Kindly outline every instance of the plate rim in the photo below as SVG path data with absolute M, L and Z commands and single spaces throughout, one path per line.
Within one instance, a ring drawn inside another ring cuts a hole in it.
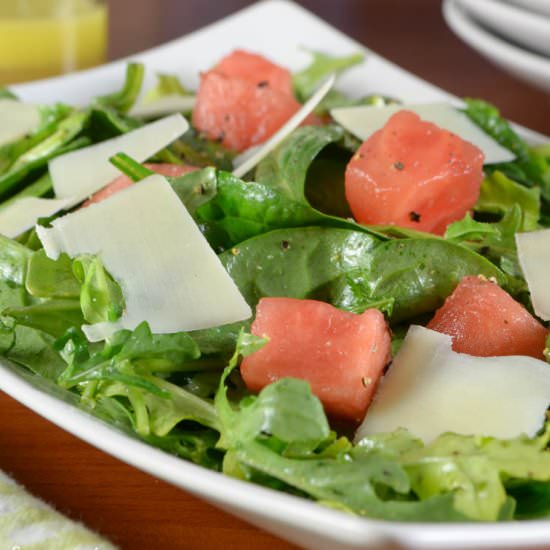
M 550 86 L 550 57 L 547 61 L 544 56 L 525 50 L 502 39 L 485 30 L 472 19 L 460 5 L 460 0 L 444 0 L 442 10 L 446 22 L 456 35 L 470 47 L 508 72 L 513 72 L 501 59 L 512 59 L 514 67 L 527 67 L 529 71 L 544 75 L 544 79 Z M 498 57 L 491 53 L 491 51 L 498 51 Z
M 229 477 L 169 454 L 132 437 L 113 426 L 54 396 L 39 389 L 28 380 L 30 375 L 4 358 L 0 358 L 0 390 L 59 427 L 108 454 L 152 475 L 217 504 L 229 506 L 226 510 L 235 514 L 237 510 L 244 514 L 257 515 L 267 500 L 269 507 L 260 516 L 313 534 L 322 535 L 333 542 L 358 547 L 368 544 L 397 543 L 410 548 L 488 548 L 494 546 L 517 548 L 518 544 L 544 544 L 550 539 L 550 520 L 534 520 L 505 523 L 406 523 L 349 515 L 308 500 Z M 253 10 L 261 11 L 262 7 L 277 4 L 299 11 L 322 25 L 324 33 L 327 29 L 352 42 L 361 50 L 370 50 L 306 9 L 289 0 L 264 0 L 190 33 L 155 47 L 99 67 L 72 74 L 15 86 L 14 90 L 30 85 L 43 85 L 75 76 L 94 75 L 98 72 L 144 55 L 150 55 L 175 44 L 183 38 L 207 31 Z M 537 139 L 548 139 L 540 134 L 523 129 Z M 374 54 L 390 66 L 398 66 L 379 55 Z M 420 78 L 400 67 L 403 72 L 415 79 Z M 242 497 L 235 501 L 237 490 Z M 431 87 L 441 89 L 424 80 Z M 304 518 L 312 523 L 303 524 Z

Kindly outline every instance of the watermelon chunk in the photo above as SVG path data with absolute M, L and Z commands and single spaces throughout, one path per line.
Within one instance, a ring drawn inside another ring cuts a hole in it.
M 453 350 L 475 356 L 494 356 L 527 355 L 542 360 L 548 330 L 505 291 L 496 284 L 482 277 L 468 276 L 463 278 L 459 284 L 428 324 L 428 328 L 450 335 L 453 340 Z
M 258 55 L 238 50 L 224 58 L 212 69 L 202 75 L 192 119 L 195 127 L 209 138 L 220 141 L 225 147 L 237 151 L 242 151 L 252 146 L 260 144 L 269 138 L 301 107 L 293 94 L 291 73 L 285 69 Z
M 292 90 L 292 75 L 288 70 L 276 64 L 271 62 L 263 56 L 240 50 L 236 50 L 229 55 L 223 58 L 212 70 L 228 78 L 239 78 L 247 81 L 255 85 L 267 83 L 271 89 L 287 94 Z
M 241 373 L 249 390 L 257 392 L 270 383 L 285 377 L 299 378 L 309 382 L 313 392 L 322 402 L 327 413 L 335 418 L 355 422 L 362 420 L 375 392 L 379 380 L 391 356 L 389 330 L 382 313 L 372 308 L 359 315 L 339 310 L 329 304 L 313 300 L 304 300 L 289 298 L 262 298 L 258 305 L 252 331 L 255 335 L 268 337 L 269 341 L 263 348 L 244 359 L 241 366 Z
M 448 131 L 422 120 L 414 112 L 403 110 L 394 114 L 382 129 L 376 132 L 364 142 L 347 166 L 345 180 L 346 196 L 354 216 L 358 222 L 366 224 L 393 224 L 442 235 L 448 224 L 463 218 L 478 200 L 483 174 L 483 153 L 475 146 Z
M 83 203 L 82 207 L 86 207 L 102 201 L 132 185 L 133 181 L 129 177 L 122 175 L 92 195 L 88 200 Z M 185 165 L 180 165 L 165 163 L 158 163 L 156 164 L 145 164 L 144 166 L 157 173 L 169 177 L 178 177 L 197 169 L 196 167 Z

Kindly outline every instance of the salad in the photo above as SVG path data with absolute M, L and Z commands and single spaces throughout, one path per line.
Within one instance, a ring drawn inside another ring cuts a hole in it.
M 0 354 L 69 393 L 92 414 L 162 450 L 227 475 L 307 498 L 349 513 L 396 521 L 501 521 L 550 516 L 550 426 L 543 422 L 550 398 L 547 295 L 533 256 L 550 248 L 550 148 L 528 146 L 490 104 L 469 98 L 461 111 L 446 105 L 437 125 L 388 96 L 350 98 L 333 89 L 309 102 L 324 79 L 363 61 L 361 54 L 338 59 L 314 52 L 311 65 L 296 75 L 251 52 L 235 51 L 202 75 L 199 90 L 186 90 L 175 75 L 159 75 L 157 87 L 143 91 L 144 66 L 129 64 L 123 89 L 79 109 L 63 104 L 38 107 L 24 135 L 8 137 L 0 148 L 0 334 Z M 384 123 L 365 138 L 352 121 L 389 111 Z M 7 90 L 0 91 L 0 111 L 27 109 Z M 297 114 L 295 128 L 275 144 L 272 138 Z M 457 135 L 443 126 L 450 120 L 468 128 L 468 136 Z M 487 163 L 489 147 L 503 161 Z M 254 164 L 241 178 L 234 168 Z M 481 135 L 487 151 L 472 143 Z

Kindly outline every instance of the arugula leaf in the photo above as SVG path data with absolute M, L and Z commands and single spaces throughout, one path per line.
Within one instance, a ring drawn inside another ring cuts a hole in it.
M 403 455 L 402 460 L 411 478 L 413 490 L 422 498 L 453 491 L 455 496 L 455 507 L 469 518 L 483 520 L 498 520 L 501 508 L 506 504 L 507 497 L 504 484 L 508 478 L 548 481 L 550 477 L 550 455 L 544 449 L 547 440 L 546 436 L 532 440 L 522 437 L 509 441 L 452 434 L 444 434 L 431 444 L 422 449 L 413 450 Z
M 97 323 L 109 321 L 115 321 L 121 316 L 125 306 L 122 291 L 117 282 L 110 276 L 98 256 L 82 255 L 72 261 L 74 277 L 81 283 L 80 294 L 80 304 L 84 318 L 89 323 Z
M 219 437 L 217 431 L 208 428 L 202 429 L 186 429 L 176 426 L 167 434 L 162 436 L 158 436 L 151 433 L 141 437 L 144 441 L 167 452 L 175 455 L 212 470 L 221 471 L 222 467 L 222 453 L 214 448 Z
M 497 108 L 490 104 L 481 100 L 465 98 L 467 106 L 465 112 L 472 120 L 499 143 L 516 154 L 517 160 L 511 162 L 494 165 L 490 168 L 499 170 L 512 179 L 528 187 L 537 187 L 541 188 L 541 194 L 546 203 L 550 203 L 550 165 L 545 156 L 535 149 L 530 148 L 516 133 L 507 121 L 501 117 Z M 547 210 L 550 205 L 546 204 Z
M 68 365 L 57 381 L 62 387 L 69 388 L 80 386 L 83 402 L 94 403 L 106 398 L 123 398 L 129 405 L 126 409 L 128 417 L 137 433 L 143 436 L 148 435 L 165 436 L 182 420 L 192 420 L 212 429 L 218 429 L 217 413 L 211 403 L 162 378 L 166 374 L 186 368 L 184 364 L 195 359 L 201 354 L 198 347 L 189 335 L 184 333 L 166 334 L 152 334 L 147 323 L 142 323 L 133 331 L 119 331 L 98 352 L 89 346 L 82 334 L 72 329 L 56 343 Z
M 186 364 L 200 358 L 200 349 L 188 333 L 152 334 L 147 323 L 143 321 L 134 331 L 124 330 L 117 332 L 100 351 L 91 350 L 84 336 L 77 330 L 70 330 L 56 343 L 68 365 L 60 380 L 63 386 L 70 387 L 88 380 L 115 379 L 117 371 L 136 377 L 189 370 Z M 145 386 L 155 391 L 155 385 L 149 382 Z
M 124 336 L 118 335 L 119 340 L 124 338 L 124 343 L 116 355 L 116 361 L 131 360 L 140 364 L 146 363 L 150 370 L 152 361 L 156 372 L 160 372 L 166 368 L 171 370 L 190 360 L 197 359 L 201 354 L 198 345 L 187 333 L 153 334 L 147 323 L 142 323 L 132 332 L 124 330 Z
M 529 189 L 513 181 L 500 172 L 496 170 L 483 181 L 479 200 L 474 208 L 480 217 L 486 214 L 503 216 L 498 222 L 489 223 L 476 221 L 468 214 L 461 220 L 450 225 L 447 229 L 445 238 L 454 242 L 459 243 L 485 256 L 502 269 L 506 273 L 516 278 L 518 287 L 523 285 L 523 275 L 519 265 L 515 240 L 515 234 L 520 232 L 537 230 L 540 213 L 540 190 L 536 188 Z
M 251 320 L 238 322 L 211 328 L 193 331 L 189 333 L 199 347 L 203 355 L 220 357 L 223 362 L 222 366 L 224 366 L 228 359 L 233 355 L 238 338 L 241 330 L 250 331 Z
M 520 280 L 523 276 L 518 261 L 515 234 L 519 231 L 524 219 L 522 212 L 518 204 L 514 204 L 499 222 L 491 223 L 477 222 L 467 213 L 464 219 L 449 225 L 445 234 L 445 238 L 469 248 L 481 254 L 489 259 L 509 275 L 518 279 L 516 284 L 511 279 L 507 282 L 514 287 L 526 286 Z
M 293 85 L 295 94 L 299 101 L 303 102 L 309 98 L 315 90 L 320 81 L 332 74 L 341 72 L 364 61 L 364 54 L 360 52 L 346 56 L 338 57 L 331 56 L 320 52 L 310 51 L 312 58 L 311 64 L 300 72 L 294 74 L 293 79 Z
M 157 75 L 157 85 L 152 89 L 148 91 L 143 100 L 143 103 L 151 103 L 168 95 L 173 95 L 190 96 L 194 94 L 185 88 L 177 76 L 173 74 L 159 73 Z
M 53 339 L 47 335 L 37 330 L 23 326 L 18 326 L 14 318 L 4 313 L 7 310 L 28 307 L 29 298 L 24 288 L 28 262 L 32 252 L 17 242 L 0 235 L 0 347 L 4 356 L 42 376 L 51 380 L 56 378 L 63 368 L 63 362 L 53 348 Z
M 372 94 L 357 98 L 352 98 L 341 92 L 333 89 L 328 92 L 321 102 L 317 106 L 314 111 L 317 115 L 324 116 L 328 115 L 332 109 L 348 107 L 363 106 L 384 106 L 402 103 L 397 99 L 389 96 L 385 96 L 377 94 Z M 359 141 L 355 149 L 356 150 L 359 146 L 361 142 Z
M 478 212 L 494 213 L 504 215 L 516 204 L 520 207 L 522 218 L 522 222 L 518 230 L 522 232 L 536 230 L 538 226 L 538 222 L 540 215 L 540 188 L 527 188 L 515 182 L 499 171 L 495 171 L 483 180 L 480 190 L 480 196 L 474 208 Z
M 290 378 L 284 378 L 266 387 L 257 398 L 253 399 L 241 408 L 237 427 L 238 433 L 233 436 L 237 441 L 257 438 L 270 440 L 270 447 L 275 445 L 280 453 L 286 456 L 303 456 L 311 454 L 322 443 L 328 440 L 330 435 L 330 428 L 321 404 L 310 392 L 309 385 L 306 381 Z
M 496 223 L 487 223 L 474 220 L 468 212 L 463 219 L 452 223 L 447 228 L 444 237 L 445 239 L 457 242 L 473 240 L 482 240 L 489 236 L 500 236 L 500 232 Z
M 410 496 L 410 484 L 407 474 L 397 461 L 375 451 L 354 452 L 345 440 L 334 442 L 320 402 L 312 395 L 307 382 L 293 379 L 280 380 L 263 389 L 257 397 L 244 399 L 236 410 L 227 399 L 225 380 L 237 364 L 239 355 L 252 352 L 262 343 L 257 339 L 249 340 L 250 336 L 241 334 L 235 355 L 224 372 L 215 401 L 222 427 L 222 439 L 219 444 L 228 450 L 224 464 L 224 472 L 246 479 L 277 487 L 291 487 L 329 506 L 375 517 L 400 520 L 419 520 L 429 517 L 431 521 L 464 519 L 452 506 L 452 496 L 437 496 L 424 502 L 415 501 Z M 379 495 L 381 486 L 390 494 L 399 496 L 396 500 L 382 500 Z
M 161 437 L 169 434 L 176 425 L 185 420 L 192 420 L 204 426 L 217 430 L 219 426 L 216 411 L 211 403 L 167 381 L 155 376 L 143 376 L 142 378 L 162 390 L 163 394 L 152 393 L 148 388 L 128 385 L 124 380 L 105 383 L 99 389 L 99 394 L 108 397 L 123 397 L 128 399 L 132 408 L 132 417 L 134 429 L 139 435 L 144 436 L 151 434 Z

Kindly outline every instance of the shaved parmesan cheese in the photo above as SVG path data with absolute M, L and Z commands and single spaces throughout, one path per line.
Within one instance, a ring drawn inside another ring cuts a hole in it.
M 106 322 L 82 327 L 89 340 L 98 341 L 106 338 L 122 328 L 134 329 L 143 321 L 147 321 L 153 333 L 169 333 L 207 328 L 246 319 L 251 316 L 251 311 L 235 284 L 166 179 L 158 175 L 152 175 L 104 201 L 54 220 L 51 228 L 37 227 L 37 233 L 49 258 L 56 259 L 63 251 L 72 257 L 84 254 L 98 255 L 109 272 L 119 284 L 123 293 L 126 307 L 121 318 L 114 322 Z
M 27 134 L 35 129 L 40 123 L 40 113 L 39 108 L 35 105 L 21 102 L 13 99 L 6 98 L 0 100 L 0 146 L 14 141 L 23 137 Z
M 515 235 L 519 262 L 529 288 L 535 313 L 542 319 L 548 321 L 550 318 L 550 229 L 525 233 L 519 233 Z
M 234 159 L 233 164 L 234 169 L 233 174 L 237 177 L 242 177 L 253 168 L 270 153 L 309 116 L 330 90 L 334 84 L 335 80 L 334 74 L 329 77 L 292 117 L 269 139 L 261 146 L 256 146 L 245 151 Z
M 401 427 L 428 442 L 445 432 L 454 432 L 460 434 L 514 438 L 523 433 L 533 437 L 544 424 L 546 410 L 550 402 L 550 365 L 542 361 L 525 356 L 491 357 L 476 357 L 458 353 L 452 351 L 452 340 L 450 336 L 418 326 L 411 326 L 400 350 L 382 383 L 374 401 L 356 435 L 356 440 L 380 432 L 389 432 Z
M 83 200 L 115 179 L 121 173 L 109 161 L 110 157 L 120 152 L 124 152 L 141 163 L 162 149 L 186 132 L 189 126 L 185 118 L 178 113 L 164 118 L 122 135 L 60 156 L 50 161 L 49 168 L 55 193 L 58 198 L 73 198 L 77 197 Z
M 415 112 L 424 120 L 430 122 L 455 134 L 478 147 L 485 154 L 485 164 L 505 162 L 512 161 L 516 157 L 512 152 L 499 144 L 474 123 L 463 113 L 446 103 L 436 103 L 432 104 L 373 106 L 362 106 L 331 109 L 331 115 L 339 124 L 362 140 L 366 140 L 374 133 L 383 127 L 391 116 L 401 110 L 409 110 Z
M 191 95 L 187 96 L 183 96 L 180 94 L 170 94 L 153 101 L 138 104 L 133 106 L 129 113 L 130 116 L 141 118 L 154 118 L 174 113 L 191 111 L 194 107 L 196 100 L 195 96 Z
M 33 227 L 39 218 L 48 217 L 69 206 L 71 202 L 67 199 L 45 199 L 33 197 L 26 197 L 17 200 L 0 209 L 0 234 L 4 235 L 10 238 L 14 238 Z

